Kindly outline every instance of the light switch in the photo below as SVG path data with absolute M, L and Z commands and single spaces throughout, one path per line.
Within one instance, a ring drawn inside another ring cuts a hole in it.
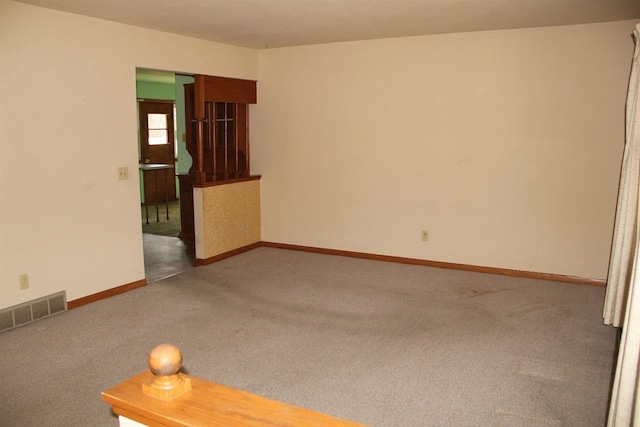
M 128 180 L 128 167 L 119 167 L 118 171 L 119 173 L 119 180 Z

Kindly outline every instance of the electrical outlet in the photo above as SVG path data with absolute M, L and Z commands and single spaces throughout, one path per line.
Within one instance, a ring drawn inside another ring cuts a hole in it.
M 119 176 L 119 180 L 128 180 L 129 175 L 128 174 L 128 167 L 119 167 L 118 170 Z
M 422 240 L 424 241 L 428 241 L 429 239 L 429 231 L 427 230 L 422 230 Z
M 29 288 L 29 281 L 28 274 L 23 274 L 19 276 L 19 282 L 20 290 L 25 290 Z

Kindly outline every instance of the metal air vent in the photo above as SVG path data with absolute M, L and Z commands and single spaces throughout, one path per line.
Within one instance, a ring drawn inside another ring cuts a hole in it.
M 30 323 L 36 320 L 48 317 L 55 314 L 67 311 L 66 291 L 64 291 L 10 307 L 0 310 L 0 332 L 15 328 L 16 327 Z

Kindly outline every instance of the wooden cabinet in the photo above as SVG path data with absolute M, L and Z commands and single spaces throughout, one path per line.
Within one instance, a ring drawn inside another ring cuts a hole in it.
M 185 100 L 186 148 L 193 160 L 188 175 L 179 175 L 181 215 L 182 220 L 180 237 L 188 242 L 194 242 L 193 185 L 201 186 L 222 181 L 243 179 L 250 177 L 249 132 L 249 116 L 248 105 L 257 103 L 256 81 L 200 75 L 195 75 L 193 84 L 184 84 Z
M 186 174 L 178 174 L 180 198 L 180 207 L 181 229 L 179 234 L 179 238 L 188 243 L 195 244 L 194 221 L 193 198 L 193 185 L 195 182 L 194 176 Z
M 256 81 L 196 75 L 194 84 L 184 85 L 185 95 L 185 110 L 187 127 L 186 138 L 186 148 L 194 159 L 189 174 L 201 175 L 197 182 L 202 183 L 246 177 L 250 176 L 250 166 L 248 120 L 248 105 L 256 102 Z M 199 145 L 198 140 L 199 135 L 201 140 Z

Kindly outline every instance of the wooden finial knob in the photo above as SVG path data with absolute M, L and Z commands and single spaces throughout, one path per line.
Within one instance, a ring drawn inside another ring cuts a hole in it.
M 178 373 L 181 367 L 182 359 L 182 355 L 179 349 L 171 344 L 161 344 L 154 348 L 149 355 L 149 366 L 151 370 L 155 375 L 168 376 L 173 375 Z
M 191 386 L 190 379 L 184 378 L 178 374 L 181 367 L 182 359 L 182 354 L 178 348 L 170 344 L 161 344 L 153 349 L 149 355 L 149 366 L 152 372 L 155 376 L 153 380 L 146 384 L 143 384 L 143 392 L 147 395 L 166 401 L 168 401 L 190 390 Z

